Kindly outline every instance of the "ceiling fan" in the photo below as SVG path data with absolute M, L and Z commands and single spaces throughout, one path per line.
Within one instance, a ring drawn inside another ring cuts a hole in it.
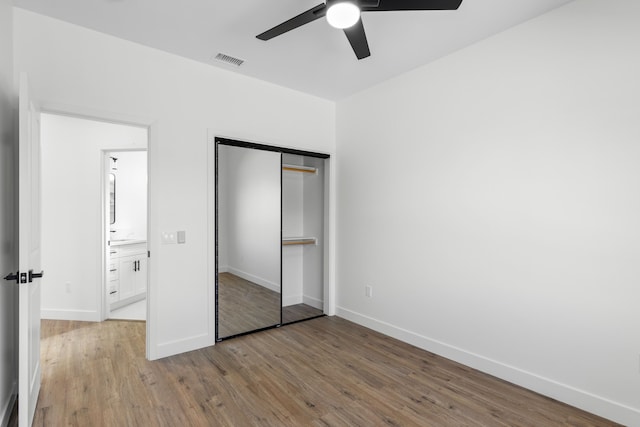
M 330 25 L 339 29 L 343 29 L 348 40 L 358 60 L 371 56 L 363 24 L 360 16 L 360 12 L 401 11 L 426 10 L 457 10 L 463 0 L 325 0 L 325 2 L 310 9 L 260 34 L 256 36 L 258 39 L 266 41 L 325 16 Z

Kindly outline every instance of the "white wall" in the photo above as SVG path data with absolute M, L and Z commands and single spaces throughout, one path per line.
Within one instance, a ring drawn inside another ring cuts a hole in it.
M 280 251 L 281 243 L 280 232 L 281 228 L 280 211 L 280 153 L 219 144 L 219 164 L 224 164 L 224 168 L 219 170 L 219 182 L 218 191 L 223 195 L 220 199 L 226 201 L 218 209 L 224 212 L 219 218 L 219 230 L 224 230 L 225 238 L 219 240 L 219 256 L 226 262 L 219 265 L 219 271 L 231 273 L 276 292 L 280 292 Z
M 125 41 L 16 8 L 14 12 L 15 68 L 28 71 L 43 106 L 88 110 L 100 115 L 116 115 L 153 123 L 149 148 L 150 225 L 149 246 L 150 252 L 150 356 L 154 358 L 213 344 L 215 339 L 213 308 L 214 288 L 208 260 L 215 255 L 208 253 L 208 198 L 214 190 L 208 188 L 207 162 L 207 133 L 276 145 L 333 153 L 335 145 L 335 107 L 333 103 Z M 183 245 L 160 245 L 160 232 L 186 230 L 187 242 Z
M 16 217 L 15 213 L 17 188 L 16 165 L 16 114 L 17 104 L 13 83 L 13 55 L 12 43 L 13 39 L 12 4 L 11 0 L 0 0 L 0 201 L 0 279 L 11 272 L 15 272 L 18 267 L 16 253 Z M 6 425 L 17 391 L 17 337 L 15 331 L 17 327 L 16 317 L 17 313 L 17 286 L 12 286 L 5 282 L 0 285 L 0 425 Z
M 640 55 L 640 2 L 633 0 L 580 0 L 341 102 L 337 104 L 338 174 L 338 314 L 480 369 L 629 425 L 640 425 L 640 289 L 638 285 L 640 250 Z M 364 285 L 373 286 L 373 298 L 365 298 Z
M 147 155 L 146 151 L 126 151 L 124 152 L 111 152 L 109 156 L 117 158 L 116 165 L 117 170 L 112 170 L 108 173 L 116 175 L 116 214 L 115 223 L 109 226 L 116 233 L 111 233 L 111 238 L 125 239 L 146 240 L 147 234 Z M 147 132 L 140 136 L 146 138 L 144 144 L 146 148 Z
M 43 279 L 41 301 L 42 317 L 52 319 L 99 321 L 102 317 L 100 300 L 103 272 L 102 256 L 104 227 L 103 218 L 103 164 L 105 151 L 117 149 L 144 149 L 147 145 L 147 129 L 143 128 L 50 114 L 42 114 L 41 125 L 42 165 L 42 266 L 47 273 Z

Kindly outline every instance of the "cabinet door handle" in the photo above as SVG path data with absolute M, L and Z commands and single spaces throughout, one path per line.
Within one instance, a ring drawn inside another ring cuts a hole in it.
M 117 271 L 117 269 L 111 269 L 108 271 L 113 272 Z

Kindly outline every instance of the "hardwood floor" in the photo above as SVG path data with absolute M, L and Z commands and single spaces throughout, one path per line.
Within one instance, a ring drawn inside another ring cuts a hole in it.
M 42 324 L 42 387 L 35 418 L 34 426 L 410 426 L 612 426 L 610 422 L 385 336 L 336 317 L 323 317 L 229 340 L 208 348 L 152 362 L 144 359 L 144 323 L 120 321 L 93 323 L 45 320 Z
M 218 301 L 219 337 L 226 337 L 270 326 L 280 324 L 280 309 L 281 299 L 278 293 L 229 273 L 219 273 L 218 288 Z
M 219 337 L 226 337 L 279 324 L 280 320 L 280 309 L 281 299 L 278 293 L 229 273 L 219 273 L 218 291 L 219 307 L 218 311 L 219 321 Z M 282 323 L 286 324 L 323 315 L 323 311 L 305 304 L 296 304 L 282 308 Z
M 323 315 L 323 311 L 310 306 L 306 304 L 297 304 L 288 306 L 282 308 L 282 324 L 287 324 Z

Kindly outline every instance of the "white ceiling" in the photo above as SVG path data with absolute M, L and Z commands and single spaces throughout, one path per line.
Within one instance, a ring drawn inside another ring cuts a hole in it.
M 369 59 L 357 60 L 343 32 L 330 27 L 323 18 L 268 41 L 257 40 L 256 35 L 322 2 L 322 0 L 31 0 L 13 0 L 16 6 L 158 49 L 331 100 L 337 100 L 420 66 L 567 3 L 573 0 L 464 0 L 457 11 L 372 12 L 363 14 L 363 20 L 371 52 Z M 220 52 L 246 61 L 240 68 L 216 61 L 212 58 Z

